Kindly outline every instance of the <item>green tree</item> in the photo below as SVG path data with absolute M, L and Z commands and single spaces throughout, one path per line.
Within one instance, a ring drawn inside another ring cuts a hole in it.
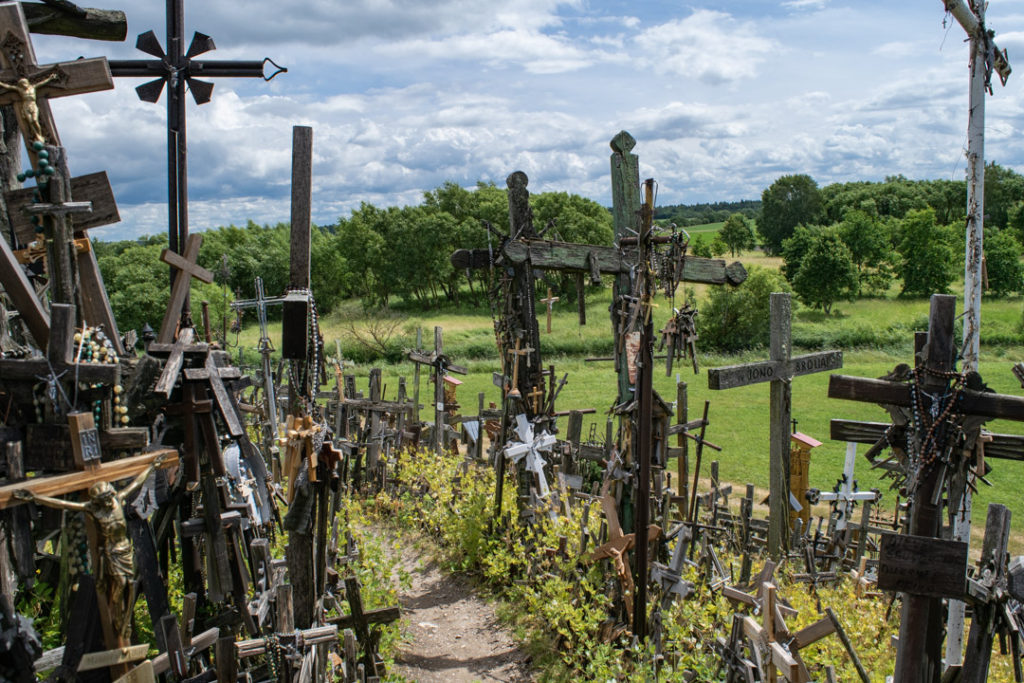
M 789 285 L 777 271 L 756 266 L 751 266 L 747 280 L 737 287 L 711 287 L 708 305 L 702 307 L 697 319 L 698 332 L 702 343 L 707 343 L 710 347 L 724 351 L 734 351 L 767 345 L 770 333 L 770 296 L 771 292 L 790 291 Z
M 1011 169 L 1003 167 L 993 162 L 985 166 L 984 191 L 984 203 L 985 225 L 1000 228 L 1007 227 L 1010 209 L 1017 203 L 1024 200 L 1024 177 Z
M 955 277 L 955 255 L 950 245 L 951 234 L 936 224 L 934 211 L 929 208 L 909 212 L 899 225 L 899 240 L 896 247 L 900 257 L 897 267 L 897 274 L 903 280 L 903 294 L 928 296 L 933 293 L 945 293 Z
M 753 231 L 744 216 L 738 213 L 733 213 L 725 221 L 718 235 L 727 246 L 734 259 L 742 250 L 753 248 L 755 241 Z
M 804 258 L 814 242 L 815 235 L 823 229 L 819 226 L 812 226 L 798 225 L 791 236 L 784 241 L 782 247 L 783 264 L 781 268 L 781 273 L 791 285 L 795 279 Z
M 821 217 L 823 205 L 821 193 L 815 181 L 808 175 L 799 174 L 780 177 L 762 193 L 762 207 L 760 216 L 757 222 L 757 228 L 766 251 L 770 254 L 780 254 L 784 240 L 790 237 L 797 225 L 817 223 Z
M 891 252 L 892 254 L 891 231 L 884 220 L 861 209 L 854 209 L 846 212 L 843 220 L 838 226 L 838 234 L 848 249 L 857 271 L 857 294 L 861 296 L 866 286 L 869 291 L 883 291 L 888 288 L 892 275 Z
M 984 239 L 984 247 L 986 268 L 989 290 L 994 296 L 1000 296 L 1024 290 L 1024 269 L 1021 264 L 1021 246 L 1009 230 L 999 230 L 987 234 Z
M 1012 205 L 1008 211 L 1008 216 L 1007 227 L 1020 244 L 1024 244 L 1024 201 L 1018 201 Z
M 689 247 L 690 252 L 695 256 L 705 258 L 713 258 L 712 250 L 708 240 L 706 239 L 704 235 L 698 235 L 691 240 Z
M 805 304 L 814 308 L 821 308 L 828 316 L 834 302 L 842 298 L 852 298 L 856 292 L 858 283 L 857 272 L 850 251 L 843 242 L 835 229 L 827 228 L 815 233 L 809 248 L 802 260 L 793 282 L 793 289 Z

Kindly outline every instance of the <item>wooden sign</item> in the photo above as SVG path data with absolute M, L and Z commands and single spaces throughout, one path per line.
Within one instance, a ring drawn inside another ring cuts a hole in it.
M 94 415 L 90 412 L 79 412 L 67 415 L 70 429 L 71 444 L 75 462 L 83 466 L 88 466 L 92 463 L 100 462 L 102 455 L 98 431 L 95 425 Z
M 968 543 L 920 536 L 895 534 L 882 536 L 877 584 L 879 589 L 938 598 L 962 596 L 966 590 L 966 578 L 968 551 Z
M 787 364 L 776 360 L 768 360 L 747 364 L 730 366 L 708 370 L 709 389 L 724 389 L 770 381 L 774 379 L 787 379 L 798 376 L 843 368 L 842 351 L 824 351 L 791 358 Z

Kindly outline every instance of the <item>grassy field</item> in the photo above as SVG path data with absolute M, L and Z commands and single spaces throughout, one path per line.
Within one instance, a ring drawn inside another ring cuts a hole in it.
M 677 379 L 687 383 L 691 418 L 701 411 L 705 400 L 711 401 L 706 439 L 722 447 L 722 453 L 705 452 L 705 460 L 719 459 L 723 479 L 739 484 L 750 482 L 763 488 L 768 482 L 768 385 L 757 385 L 718 392 L 708 390 L 704 369 L 765 358 L 766 349 L 733 356 L 700 353 L 701 372 L 695 375 L 687 363 L 677 363 L 670 377 L 659 371 L 654 387 L 667 402 L 675 401 Z M 839 303 L 831 317 L 797 306 L 792 327 L 797 348 L 844 348 L 844 374 L 868 377 L 881 377 L 899 363 L 910 362 L 913 332 L 927 327 L 928 300 L 888 297 Z M 587 326 L 579 326 L 574 303 L 556 303 L 550 335 L 544 332 L 546 319 L 541 317 L 541 336 L 544 364 L 554 364 L 558 378 L 567 372 L 569 381 L 558 400 L 558 410 L 594 408 L 598 414 L 585 417 L 584 436 L 593 423 L 603 437 L 605 417 L 614 397 L 614 368 L 611 362 L 586 362 L 584 357 L 610 355 L 612 346 L 609 316 L 610 290 L 602 289 L 587 295 Z M 467 365 L 470 371 L 458 393 L 465 414 L 476 413 L 477 395 L 483 391 L 486 402 L 499 402 L 500 392 L 491 382 L 492 373 L 500 371 L 489 310 L 484 307 L 465 311 L 417 311 L 396 319 L 392 345 L 399 349 L 414 346 L 416 327 L 423 327 L 425 344 L 431 345 L 433 325 L 443 327 L 445 350 L 456 363 Z M 887 414 L 878 406 L 828 399 L 827 373 L 798 377 L 793 383 L 793 418 L 798 421 L 798 429 L 825 442 L 812 455 L 811 486 L 830 490 L 841 474 L 845 444 L 828 440 L 831 418 L 887 421 Z M 998 392 L 1020 394 L 1022 389 L 1010 371 L 1013 364 L 1024 359 L 1024 341 L 1020 333 L 1022 298 L 985 300 L 983 311 L 981 375 Z M 1019 520 L 1024 513 L 1024 463 L 993 461 L 992 488 L 984 487 L 976 498 L 975 519 L 983 520 L 988 502 L 1003 502 Z M 350 328 L 365 329 L 383 316 L 352 303 L 320 321 L 330 355 L 335 355 L 334 339 L 340 339 L 343 356 L 350 357 L 354 344 Z M 356 364 L 346 361 L 347 369 L 363 379 L 372 365 L 383 365 L 387 396 L 394 396 L 399 375 L 412 381 L 412 363 Z M 886 492 L 883 505 L 891 509 L 896 499 L 883 481 L 860 460 L 857 473 L 860 489 L 878 487 Z M 238 339 L 251 360 L 257 339 L 256 327 L 248 324 Z M 778 267 L 779 261 L 751 251 L 740 259 L 747 265 Z M 994 432 L 1024 433 L 1024 425 L 996 420 L 987 425 Z M 673 306 L 663 299 L 654 313 L 657 323 L 663 321 Z M 878 348 L 856 343 L 857 339 L 886 341 Z M 271 323 L 271 338 L 280 339 L 280 323 Z M 704 298 L 703 287 L 696 287 L 698 306 Z M 358 380 L 360 389 L 365 389 L 365 379 Z

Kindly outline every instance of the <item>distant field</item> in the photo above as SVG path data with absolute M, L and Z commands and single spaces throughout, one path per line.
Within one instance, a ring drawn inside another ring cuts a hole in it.
M 705 451 L 705 461 L 720 460 L 723 479 L 740 484 L 749 482 L 764 488 L 768 480 L 768 385 L 758 385 L 718 392 L 708 390 L 704 369 L 767 357 L 765 349 L 734 356 L 708 354 L 699 344 L 701 373 L 694 375 L 688 364 L 677 364 L 671 377 L 665 376 L 661 360 L 654 387 L 667 402 L 675 401 L 675 379 L 687 382 L 691 417 L 701 412 L 704 400 L 711 401 L 707 439 L 724 449 L 721 453 Z M 832 317 L 796 305 L 793 326 L 795 342 L 811 348 L 845 348 L 843 374 L 879 378 L 900 362 L 909 362 L 913 332 L 927 326 L 928 299 L 901 299 L 894 292 L 883 298 L 838 303 Z M 605 415 L 613 400 L 614 370 L 610 362 L 584 362 L 584 357 L 610 355 L 612 347 L 609 314 L 610 290 L 603 289 L 587 294 L 587 326 L 579 327 L 575 304 L 559 301 L 554 308 L 551 335 L 544 333 L 546 316 L 541 316 L 541 338 L 545 364 L 554 364 L 558 378 L 568 372 L 569 381 L 558 400 L 558 410 L 594 408 L 598 414 L 586 417 L 584 435 L 592 423 L 603 436 Z M 434 324 L 443 326 L 445 349 L 455 362 L 469 366 L 470 373 L 458 393 L 465 414 L 475 414 L 478 393 L 484 392 L 486 402 L 499 401 L 499 391 L 491 382 L 491 373 L 499 370 L 490 311 L 484 307 L 471 310 L 409 313 L 399 320 L 394 347 L 413 347 L 416 327 L 423 327 L 425 344 L 432 344 Z M 825 442 L 812 455 L 811 486 L 830 490 L 841 473 L 845 444 L 828 441 L 830 418 L 886 421 L 886 413 L 877 406 L 827 399 L 827 373 L 796 378 L 793 383 L 793 414 L 800 430 Z M 1022 297 L 986 300 L 983 307 L 983 348 L 981 374 L 995 391 L 1020 394 L 1022 389 L 1009 370 L 1015 362 L 1024 360 L 1024 341 L 1021 334 Z M 1017 519 L 1024 518 L 1024 463 L 993 461 L 992 488 L 983 487 L 977 498 L 975 518 L 984 520 L 984 506 L 991 501 L 1008 505 Z M 382 314 L 364 312 L 356 303 L 321 320 L 329 355 L 335 355 L 335 339 L 341 340 L 343 356 L 352 358 L 354 346 L 348 327 L 365 327 Z M 360 378 L 357 385 L 364 391 L 366 374 L 373 365 L 383 366 L 388 395 L 394 396 L 399 375 L 412 382 L 413 366 L 407 362 L 394 364 L 346 362 L 346 367 Z M 860 488 L 889 487 L 860 461 L 857 472 Z M 255 361 L 256 328 L 248 323 L 239 338 L 249 361 Z M 753 251 L 740 257 L 745 264 L 778 267 L 779 260 Z M 994 431 L 1024 434 L 1024 424 L 992 422 L 988 427 Z M 657 330 L 672 308 L 670 302 L 660 298 L 654 312 Z M 835 343 L 856 339 L 885 341 L 882 345 Z M 271 338 L 280 340 L 280 323 L 271 323 Z M 883 505 L 891 508 L 896 499 L 888 492 Z M 706 287 L 696 287 L 699 308 Z M 681 292 L 674 305 L 682 304 Z

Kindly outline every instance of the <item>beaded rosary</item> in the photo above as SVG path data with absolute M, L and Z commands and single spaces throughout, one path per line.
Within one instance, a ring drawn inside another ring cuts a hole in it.
M 947 424 L 960 430 L 959 420 L 960 416 L 954 412 L 965 385 L 966 373 L 952 371 L 946 372 L 933 370 L 923 366 L 919 366 L 909 373 L 912 381 L 911 400 L 913 435 L 925 434 L 922 438 L 915 437 L 908 441 L 908 457 L 909 463 L 906 488 L 910 494 L 940 458 L 940 451 L 948 453 L 951 448 L 947 445 L 940 449 L 939 443 L 948 444 L 949 440 L 942 427 Z M 941 396 L 930 394 L 921 388 L 920 380 L 924 372 L 951 382 Z M 932 401 L 927 410 L 923 409 L 923 396 L 928 396 Z M 945 457 L 941 457 L 943 463 L 950 464 Z

